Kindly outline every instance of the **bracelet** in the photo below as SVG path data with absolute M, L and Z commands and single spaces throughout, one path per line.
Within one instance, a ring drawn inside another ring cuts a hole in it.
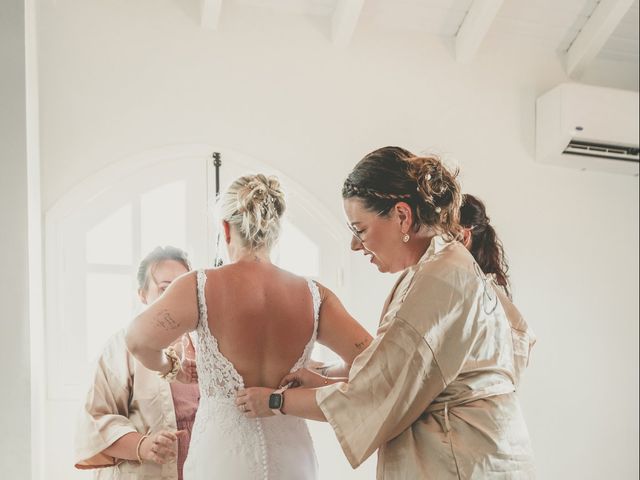
M 165 373 L 158 372 L 159 376 L 170 383 L 174 381 L 181 369 L 181 361 L 174 347 L 170 346 L 164 350 L 164 353 L 171 362 L 171 368 L 169 372 Z
M 149 435 L 147 434 L 141 437 L 137 445 L 136 450 L 136 454 L 138 462 L 141 464 L 143 463 L 143 460 L 140 455 L 140 448 L 142 443 L 145 439 L 149 438 Z

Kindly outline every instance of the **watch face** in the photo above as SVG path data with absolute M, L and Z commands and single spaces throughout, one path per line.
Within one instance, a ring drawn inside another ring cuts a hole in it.
M 282 404 L 282 394 L 275 394 L 275 393 L 270 395 L 269 400 L 269 408 L 271 409 L 275 409 L 279 410 L 281 408 Z

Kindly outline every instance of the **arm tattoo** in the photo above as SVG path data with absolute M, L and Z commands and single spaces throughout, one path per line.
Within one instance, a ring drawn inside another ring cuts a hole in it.
M 175 330 L 180 326 L 180 322 L 176 321 L 170 314 L 168 310 L 164 309 L 157 314 L 155 320 L 155 325 L 158 327 L 163 329 L 167 331 Z
M 363 340 L 363 341 L 355 343 L 355 347 L 359 349 L 363 349 L 367 346 L 368 342 L 367 340 Z

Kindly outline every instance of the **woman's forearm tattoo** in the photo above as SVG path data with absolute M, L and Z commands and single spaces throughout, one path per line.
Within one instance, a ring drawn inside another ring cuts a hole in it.
M 168 331 L 177 329 L 180 325 L 180 322 L 176 321 L 170 314 L 169 310 L 164 309 L 157 314 L 155 320 L 155 325 L 158 327 Z

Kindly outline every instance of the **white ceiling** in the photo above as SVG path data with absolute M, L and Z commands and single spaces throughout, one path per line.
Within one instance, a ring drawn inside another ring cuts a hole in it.
M 561 52 L 566 52 L 598 4 L 600 0 L 505 0 L 489 31 L 509 36 L 526 37 Z M 376 28 L 387 30 L 402 30 L 420 31 L 443 36 L 455 36 L 474 0 L 366 0 L 361 17 Z M 638 63 L 639 49 L 639 0 L 635 0 L 633 5 L 599 53 L 600 58 Z M 224 0 L 243 5 L 271 9 L 285 13 L 315 16 L 331 16 L 339 0 Z
M 606 44 L 605 44 L 599 56 L 602 57 L 619 60 L 633 61 L 637 63 L 640 50 L 639 31 L 640 2 L 636 0 Z
M 404 29 L 429 32 L 436 35 L 451 36 L 455 35 L 465 16 L 473 0 L 367 0 L 363 15 L 370 17 L 376 26 L 386 29 Z
M 337 0 L 229 0 L 236 4 L 261 8 L 266 8 L 287 13 L 307 15 L 318 16 L 328 16 L 332 14 L 337 4 Z

